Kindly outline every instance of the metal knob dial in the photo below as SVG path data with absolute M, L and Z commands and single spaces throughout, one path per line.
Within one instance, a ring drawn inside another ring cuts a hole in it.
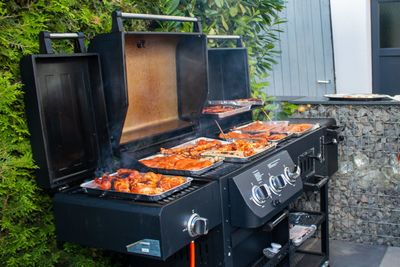
M 208 232 L 208 219 L 206 218 L 201 217 L 196 213 L 194 213 L 189 219 L 187 225 L 188 232 L 191 237 L 195 237 L 201 235 L 206 235 Z
M 293 185 L 293 184 L 296 180 L 296 179 L 300 177 L 301 173 L 301 171 L 300 167 L 296 165 L 293 171 L 288 168 L 290 167 L 285 167 L 284 171 L 284 175 L 285 179 L 289 184 Z
M 272 192 L 277 195 L 281 195 L 279 194 L 285 186 L 286 184 L 285 180 L 281 177 L 283 176 L 271 176 L 269 177 L 270 187 Z
M 268 186 L 264 184 L 260 186 L 255 185 L 252 189 L 252 198 L 255 203 L 259 205 L 261 205 L 265 203 L 267 199 L 271 197 L 271 192 Z

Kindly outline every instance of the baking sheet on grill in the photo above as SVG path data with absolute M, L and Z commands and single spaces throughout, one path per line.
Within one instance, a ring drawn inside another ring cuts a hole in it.
M 208 116 L 216 118 L 221 119 L 235 115 L 248 111 L 251 109 L 251 105 L 239 105 L 227 104 L 222 105 L 225 106 L 231 106 L 235 108 L 234 110 L 218 113 L 203 113 L 204 116 Z
M 265 102 L 263 100 L 259 99 L 254 99 L 249 100 L 241 99 L 237 99 L 235 100 L 209 100 L 207 103 L 210 105 L 250 105 L 259 106 L 263 106 Z
M 202 154 L 204 155 L 215 156 L 219 157 L 223 157 L 225 162 L 238 163 L 246 163 L 254 159 L 255 158 L 260 156 L 276 148 L 277 143 L 271 143 L 262 149 L 256 149 L 257 153 L 247 157 L 241 157 L 237 155 L 235 155 L 233 151 L 232 153 L 226 151 L 220 152 L 222 151 L 209 151 Z
M 324 97 L 328 98 L 331 100 L 339 100 L 358 101 L 375 101 L 384 99 L 389 97 L 387 95 L 375 94 L 325 94 Z
M 263 132 L 270 131 L 275 128 L 281 126 L 285 126 L 289 125 L 289 121 L 256 121 L 244 125 L 238 126 L 240 127 L 236 127 L 232 130 L 237 130 L 246 133 L 261 133 Z M 270 129 L 254 130 L 246 130 L 245 128 L 257 123 L 261 123 L 269 128 Z
M 268 142 L 276 143 L 278 144 L 287 140 L 289 139 L 294 135 L 291 133 L 282 133 L 286 136 L 284 138 L 273 140 L 268 140 Z M 273 135 L 275 134 L 270 134 Z
M 204 137 L 200 137 L 195 139 L 178 145 L 167 149 L 171 149 L 182 148 L 186 146 L 189 146 L 196 145 L 196 143 L 202 140 L 209 141 L 217 141 L 222 143 L 220 144 L 228 144 L 228 142 L 216 139 Z
M 170 189 L 159 194 L 155 195 L 137 194 L 135 193 L 121 192 L 113 190 L 105 190 L 99 189 L 97 185 L 94 180 L 94 179 L 83 183 L 80 185 L 86 193 L 90 193 L 102 196 L 109 196 L 127 199 L 133 200 L 142 201 L 152 202 L 157 201 L 166 197 L 185 188 L 189 187 L 193 179 L 194 178 L 188 177 L 182 177 L 186 179 L 186 182 L 176 187 Z M 111 176 L 117 175 L 115 173 L 110 175 Z M 164 175 L 167 176 L 169 175 Z
M 256 136 L 252 137 L 251 136 L 247 138 L 223 138 L 219 137 L 223 140 L 229 142 L 233 142 L 237 140 L 255 141 L 260 140 L 264 140 L 269 138 L 259 137 Z M 280 143 L 285 141 L 289 139 L 294 135 L 292 134 L 283 133 L 284 136 L 285 134 L 285 137 L 280 139 L 272 140 L 267 140 L 268 142 L 275 143 L 279 144 Z M 249 133 L 250 135 L 252 134 L 250 133 Z M 276 134 L 271 134 L 274 135 Z M 239 130 L 238 132 L 240 132 Z
M 271 134 L 278 133 L 276 134 L 282 133 L 286 134 L 290 134 L 294 137 L 298 137 L 310 132 L 314 130 L 319 128 L 321 126 L 318 123 L 316 124 L 312 124 L 313 126 L 307 130 L 300 132 L 291 132 L 283 131 L 276 130 L 276 128 L 271 130 Z M 291 124 L 294 125 L 296 124 Z
M 140 159 L 139 162 L 143 165 L 152 170 L 159 173 L 172 175 L 187 176 L 196 175 L 200 175 L 223 164 L 223 160 L 222 159 L 218 161 L 211 165 L 201 169 L 191 170 L 168 169 L 150 167 L 140 162 L 143 160 L 149 160 L 158 157 L 165 157 L 166 155 L 161 154 L 157 154 L 144 158 Z M 202 157 L 202 159 L 207 159 L 204 157 Z

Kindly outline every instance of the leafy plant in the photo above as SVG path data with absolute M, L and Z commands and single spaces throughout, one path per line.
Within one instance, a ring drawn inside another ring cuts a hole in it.
M 40 31 L 61 32 L 84 32 L 89 39 L 97 34 L 109 32 L 111 28 L 111 12 L 117 9 L 127 12 L 165 14 L 180 14 L 200 17 L 203 21 L 205 32 L 212 34 L 238 34 L 243 36 L 243 40 L 249 51 L 253 91 L 256 96 L 261 93 L 264 83 L 257 83 L 254 77 L 263 75 L 270 69 L 273 63 L 275 32 L 272 27 L 281 22 L 275 13 L 283 8 L 283 0 L 149 0 L 145 1 L 133 0 L 104 0 L 100 1 L 84 0 L 11 0 L 0 2 L 0 217 L 0 266 L 116 266 L 116 262 L 121 261 L 103 252 L 68 244 L 58 247 L 56 243 L 53 221 L 51 199 L 36 186 L 33 174 L 35 166 L 32 158 L 29 140 L 29 133 L 26 125 L 22 98 L 23 94 L 19 80 L 19 62 L 22 56 L 38 53 L 38 35 Z M 157 28 L 153 22 L 133 21 L 126 25 L 138 31 Z M 192 26 L 188 23 L 163 24 L 164 30 L 172 30 L 176 28 L 189 31 Z M 57 52 L 70 51 L 71 46 L 70 42 L 55 42 L 54 47 Z M 233 45 L 229 43 L 222 45 Z

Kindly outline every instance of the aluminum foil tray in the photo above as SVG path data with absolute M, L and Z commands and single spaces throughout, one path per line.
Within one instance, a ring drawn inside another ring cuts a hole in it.
M 268 130 L 255 130 L 251 131 L 243 129 L 255 123 L 257 122 L 252 122 L 244 125 L 238 126 L 240 127 L 236 127 L 232 130 L 237 130 L 246 133 L 260 133 L 273 130 L 276 127 L 281 126 L 285 126 L 289 125 L 289 121 L 263 121 L 261 122 L 265 125 L 269 125 L 272 127 Z
M 147 166 L 140 162 L 141 160 L 150 159 L 157 157 L 162 157 L 166 156 L 162 154 L 157 154 L 142 159 L 138 161 L 142 164 L 142 165 L 152 170 L 152 171 L 164 174 L 175 175 L 183 176 L 200 175 L 223 164 L 222 160 L 215 162 L 214 164 L 201 169 L 195 170 L 180 170 L 172 169 L 152 168 Z
M 226 144 L 229 142 L 219 140 L 217 139 L 210 138 L 204 137 L 200 137 L 192 140 L 178 145 L 167 149 L 171 149 L 180 148 L 182 147 L 196 144 L 197 142 L 201 140 L 212 141 L 218 141 L 222 143 L 222 144 Z
M 238 99 L 234 100 L 209 100 L 207 103 L 210 105 L 250 105 L 259 106 L 263 106 L 265 102 L 262 100 L 261 99 L 257 100 L 245 100 Z
M 314 130 L 319 128 L 321 126 L 318 124 L 319 123 L 315 124 L 309 129 L 305 131 L 301 132 L 283 132 L 271 130 L 271 133 L 278 133 L 291 134 L 291 136 L 295 137 L 299 137 Z
M 255 154 L 247 157 L 242 157 L 231 155 L 221 152 L 215 151 L 211 151 L 203 153 L 203 155 L 215 156 L 219 157 L 223 157 L 225 162 L 238 163 L 245 163 L 249 162 L 255 158 L 265 154 L 270 151 L 276 148 L 277 143 L 271 143 L 270 145 L 265 147 L 264 149 L 260 150 Z
M 183 177 L 186 178 L 186 182 L 176 187 L 164 192 L 160 194 L 154 195 L 136 194 L 132 193 L 120 192 L 112 190 L 104 190 L 97 188 L 96 183 L 92 180 L 85 182 L 80 185 L 86 193 L 95 194 L 101 196 L 108 196 L 121 198 L 126 199 L 139 201 L 154 202 L 162 199 L 168 196 L 185 188 L 189 187 L 193 179 L 194 178 L 188 177 Z M 116 174 L 111 174 L 112 176 Z
M 377 101 L 382 100 L 389 97 L 387 95 L 375 94 L 364 94 L 361 93 L 357 94 L 327 94 L 323 96 L 332 100 L 352 101 Z
M 224 104 L 222 105 L 229 106 L 233 106 L 236 108 L 233 110 L 220 113 L 203 113 L 203 116 L 208 116 L 216 118 L 221 119 L 235 115 L 248 111 L 251 109 L 251 105 L 240 105 L 228 104 Z
M 286 137 L 282 138 L 283 139 L 273 140 L 268 140 L 269 142 L 276 143 L 278 144 L 283 142 L 291 138 L 292 136 L 293 138 L 293 134 L 291 133 L 283 133 L 286 134 Z
M 303 226 L 299 225 L 295 225 L 294 227 L 290 229 L 290 238 L 293 244 L 297 247 L 299 246 L 305 241 L 313 235 L 317 229 L 317 226 L 315 225 Z
M 237 140 L 242 140 L 253 141 L 262 139 L 264 138 L 260 138 L 254 137 L 256 138 L 220 138 L 223 140 L 229 142 L 233 142 Z M 291 138 L 294 135 L 285 133 L 286 137 L 281 139 L 275 140 L 268 140 L 268 142 L 273 143 L 274 143 L 278 144 L 283 142 Z

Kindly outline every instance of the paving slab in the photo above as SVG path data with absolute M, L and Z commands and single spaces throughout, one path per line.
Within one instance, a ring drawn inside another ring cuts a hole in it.
M 389 267 L 400 266 L 400 247 L 388 247 L 386 252 L 379 267 Z
M 335 240 L 330 240 L 330 266 L 335 267 L 383 267 L 381 263 L 387 250 L 387 246 L 370 245 L 360 244 L 343 241 Z M 388 264 L 392 262 L 392 258 L 388 256 Z M 400 265 L 385 265 L 384 267 L 394 266 L 400 266 Z M 399 257 L 397 259 L 398 263 L 399 263 Z

